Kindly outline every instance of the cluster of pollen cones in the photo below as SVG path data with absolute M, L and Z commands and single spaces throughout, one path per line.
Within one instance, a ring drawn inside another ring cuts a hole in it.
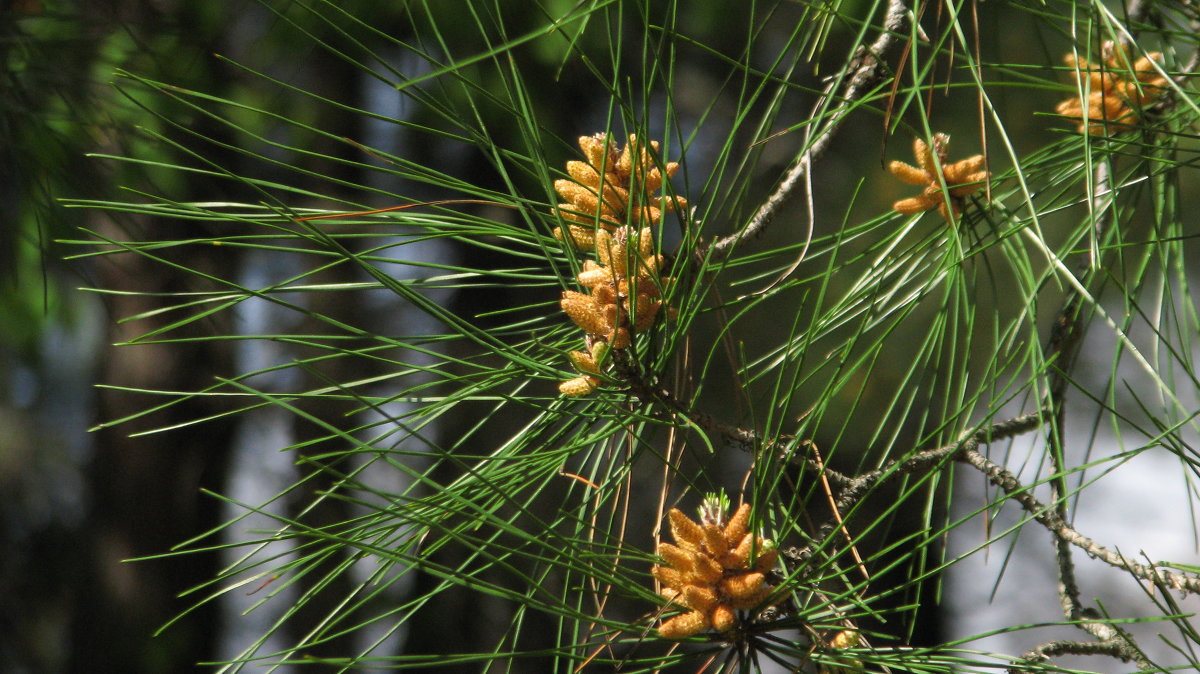
M 1070 53 L 1064 57 L 1066 64 L 1075 70 L 1080 95 L 1060 102 L 1055 109 L 1058 114 L 1079 120 L 1078 129 L 1081 133 L 1102 134 L 1130 127 L 1137 121 L 1138 114 L 1166 92 L 1169 82 L 1156 66 L 1163 60 L 1160 52 L 1149 53 L 1134 60 L 1125 46 L 1119 46 L 1110 41 L 1103 44 L 1101 61 L 1093 63 Z M 953 163 L 947 162 L 948 135 L 935 133 L 930 144 L 920 138 L 914 141 L 913 151 L 917 166 L 896 160 L 889 163 L 888 170 L 903 182 L 924 188 L 919 195 L 896 201 L 892 209 L 904 214 L 914 214 L 935 209 L 950 223 L 961 211 L 966 197 L 982 187 L 991 176 L 985 169 L 984 155 L 975 155 Z
M 652 567 L 652 574 L 662 585 L 660 593 L 674 604 L 689 610 L 663 621 L 657 629 L 663 638 L 680 639 L 707 630 L 723 633 L 731 630 L 737 623 L 737 611 L 753 610 L 764 604 L 773 590 L 766 580 L 766 574 L 777 562 L 778 552 L 773 544 L 748 530 L 750 506 L 743 503 L 726 523 L 722 512 L 703 517 L 701 523 L 694 522 L 676 508 L 668 513 L 674 544 L 660 543 L 657 552 L 667 564 Z
M 947 163 L 949 136 L 942 133 L 935 133 L 931 145 L 918 138 L 914 141 L 913 152 L 918 166 L 892 160 L 887 169 L 903 182 L 924 188 L 920 195 L 895 202 L 892 209 L 904 214 L 913 214 L 935 209 L 949 222 L 961 212 L 963 199 L 982 187 L 990 174 L 984 170 L 985 159 L 981 154 L 953 163 Z M 943 185 L 948 192 L 948 200 L 943 193 Z M 948 202 L 952 210 L 946 210 Z
M 1167 80 L 1153 66 L 1162 59 L 1161 53 L 1153 52 L 1132 61 L 1125 47 L 1107 41 L 1102 48 L 1102 63 L 1091 63 L 1070 53 L 1063 58 L 1066 64 L 1075 69 L 1081 95 L 1059 103 L 1056 110 L 1059 114 L 1079 119 L 1078 131 L 1093 134 L 1104 134 L 1110 125 L 1126 124 L 1136 121 L 1137 113 L 1165 91 Z
M 588 350 L 570 352 L 570 357 L 580 376 L 560 384 L 559 389 L 566 396 L 588 395 L 598 387 L 603 355 L 608 348 L 623 349 L 630 346 L 632 334 L 649 329 L 662 307 L 662 256 L 654 253 L 654 237 L 650 226 L 660 223 L 664 213 L 685 207 L 686 202 L 680 197 L 654 196 L 679 167 L 673 161 L 659 169 L 651 155 L 659 150 L 657 141 L 642 147 L 634 134 L 629 137 L 629 142 L 620 152 L 606 134 L 580 137 L 579 145 L 588 161 L 568 161 L 567 170 L 572 179 L 555 181 L 555 189 L 567 202 L 557 208 L 567 222 L 554 230 L 555 237 L 569 243 L 574 249 L 594 254 L 594 259 L 586 259 L 576 279 L 586 292 L 564 291 L 559 306 L 587 336 Z
M 628 144 L 619 152 L 607 133 L 579 137 L 578 143 L 587 161 L 567 161 L 567 171 L 571 178 L 554 181 L 555 189 L 567 203 L 560 203 L 557 208 L 567 222 L 565 230 L 557 227 L 554 233 L 559 240 L 568 240 L 578 250 L 590 250 L 596 246 L 596 233 L 601 230 L 612 232 L 625 227 L 640 229 L 644 226 L 661 223 L 664 213 L 687 207 L 683 197 L 656 196 L 666 181 L 675 174 L 679 166 L 676 162 L 666 163 L 660 171 L 652 155 L 658 151 L 658 141 L 651 141 L 648 148 L 640 145 L 636 135 L 630 135 Z

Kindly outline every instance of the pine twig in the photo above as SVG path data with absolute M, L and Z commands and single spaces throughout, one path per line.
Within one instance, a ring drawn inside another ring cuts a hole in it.
M 893 475 L 918 473 L 936 468 L 965 450 L 977 448 L 981 444 L 1016 436 L 1040 427 L 1044 419 L 1044 412 L 1038 411 L 991 425 L 985 429 L 980 429 L 970 433 L 957 442 L 938 448 L 923 451 L 905 459 L 893 460 L 881 468 L 853 478 L 838 499 L 839 509 L 844 512 L 857 503 L 871 488 Z
M 1077 531 L 1059 516 L 1056 509 L 1042 504 L 1031 493 L 1013 474 L 973 449 L 964 449 L 957 459 L 974 467 L 983 473 L 989 481 L 1003 491 L 1057 538 L 1082 550 L 1090 557 L 1127 572 L 1142 580 L 1150 582 L 1164 590 L 1175 590 L 1187 593 L 1200 594 L 1200 577 L 1166 571 L 1134 561 L 1120 553 L 1110 550 Z M 1080 614 L 1089 613 L 1088 609 L 1083 609 Z
M 1053 474 L 1049 481 L 1055 518 L 1064 523 L 1069 519 L 1067 504 L 1069 490 L 1065 460 L 1065 400 L 1070 370 L 1087 325 L 1080 314 L 1082 296 L 1078 288 L 1071 286 L 1054 324 L 1044 352 L 1044 360 L 1053 368 L 1048 377 L 1048 393 L 1045 405 L 1050 412 L 1047 443 Z M 1063 615 L 1070 621 L 1081 621 L 1085 611 L 1080 595 L 1070 543 L 1060 537 L 1054 537 L 1053 542 L 1059 579 L 1058 590 Z M 1101 195 L 1107 193 L 1109 184 L 1107 166 L 1102 161 L 1096 168 L 1094 185 L 1093 212 L 1097 214 L 1094 230 L 1097 243 L 1104 228 L 1107 203 Z M 1078 265 L 1077 272 L 1081 278 L 1098 262 L 1090 255 Z M 1106 637 L 1091 631 L 1085 622 L 1075 622 L 1104 642 Z
M 869 493 L 872 488 L 895 476 L 934 470 L 961 455 L 964 451 L 973 450 L 981 444 L 1016 436 L 1036 429 L 1041 426 L 1045 418 L 1044 410 L 1035 412 L 993 424 L 986 428 L 970 432 L 957 442 L 941 447 L 922 451 L 907 458 L 894 460 L 879 469 L 848 479 L 835 504 L 839 517 L 826 520 L 817 530 L 814 540 L 823 541 L 839 524 L 840 518 Z M 812 547 L 798 550 L 792 549 L 785 554 L 801 562 L 813 553 Z
M 1021 657 L 1024 663 L 1046 662 L 1054 654 L 1086 654 L 1109 655 L 1125 662 L 1133 661 L 1143 670 L 1150 670 L 1153 666 L 1142 654 L 1129 634 L 1110 623 L 1102 621 L 1095 611 L 1082 605 L 1071 558 L 1071 545 L 1083 549 L 1088 555 L 1157 585 L 1188 592 L 1200 592 L 1200 578 L 1166 572 L 1141 564 L 1110 550 L 1081 534 L 1068 524 L 1062 514 L 1062 499 L 1050 508 L 1038 502 L 1013 474 L 972 449 L 963 452 L 959 459 L 984 473 L 992 483 L 1000 488 L 1054 535 L 1060 580 L 1059 591 L 1064 613 L 1069 620 L 1096 638 L 1096 642 L 1064 641 L 1049 642 L 1036 647 Z M 1029 670 L 1018 665 L 1009 669 L 1015 674 Z
M 901 0 L 889 0 L 882 31 L 873 43 L 864 49 L 825 90 L 814 105 L 813 116 L 828 104 L 838 85 L 845 81 L 839 104 L 827 121 L 806 143 L 797 160 L 774 191 L 759 208 L 749 222 L 740 230 L 717 240 L 707 249 L 711 259 L 718 260 L 727 256 L 743 242 L 761 235 L 773 219 L 782 205 L 788 201 L 809 172 L 814 161 L 826 152 L 856 103 L 885 77 L 884 61 L 899 44 L 901 35 L 907 32 L 911 13 Z
M 1008 669 L 1009 674 L 1023 674 L 1033 671 L 1028 665 L 1048 662 L 1051 658 L 1066 655 L 1100 655 L 1112 657 L 1125 662 L 1136 662 L 1142 670 L 1150 669 L 1152 665 L 1136 650 L 1132 650 L 1123 639 L 1086 642 L 1063 640 L 1050 641 L 1040 645 L 1024 654 L 1018 663 Z M 1104 625 L 1112 630 L 1116 629 L 1110 625 Z
M 723 422 L 710 415 L 692 410 L 675 396 L 669 389 L 647 380 L 633 358 L 626 351 L 613 351 L 616 372 L 632 394 L 643 403 L 660 406 L 670 413 L 685 419 L 691 424 L 705 432 L 721 438 L 734 447 L 757 457 L 773 455 L 783 464 L 822 475 L 835 486 L 843 489 L 851 482 L 851 478 L 801 453 L 794 451 L 794 438 L 783 438 L 767 441 L 756 431 Z

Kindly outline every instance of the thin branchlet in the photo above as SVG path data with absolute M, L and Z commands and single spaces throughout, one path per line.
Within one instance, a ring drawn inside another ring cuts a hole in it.
M 1051 658 L 1066 655 L 1096 655 L 1112 657 L 1124 662 L 1133 662 L 1143 671 L 1153 670 L 1153 666 L 1140 651 L 1133 647 L 1125 639 L 1113 639 L 1115 640 L 1083 641 L 1057 640 L 1044 643 L 1023 654 L 1020 660 L 1008 669 L 1009 674 L 1025 674 L 1036 670 L 1029 666 L 1048 662 Z
M 784 204 L 789 201 L 808 174 L 814 161 L 827 151 L 844 123 L 859 101 L 886 77 L 885 61 L 901 42 L 901 38 L 907 33 L 911 14 L 907 6 L 899 0 L 889 0 L 882 30 L 874 42 L 863 50 L 823 92 L 813 106 L 812 116 L 816 115 L 832 101 L 837 89 L 844 81 L 837 107 L 830 113 L 826 122 L 819 130 L 809 136 L 796 161 L 773 192 L 758 209 L 747 224 L 738 231 L 714 241 L 706 252 L 712 261 L 725 258 L 743 242 L 761 235 Z
M 974 467 L 984 474 L 992 484 L 1000 488 L 1011 499 L 1015 501 L 1039 523 L 1059 539 L 1084 551 L 1088 556 L 1125 571 L 1164 590 L 1174 590 L 1200 595 L 1200 577 L 1172 572 L 1137 562 L 1118 552 L 1112 551 L 1080 533 L 1062 519 L 1055 508 L 1043 504 L 1034 497 L 1028 487 L 1022 484 L 1013 474 L 975 450 L 962 450 L 958 460 Z
M 629 392 L 644 404 L 661 407 L 666 410 L 665 414 L 676 415 L 695 427 L 757 458 L 772 456 L 782 464 L 817 473 L 823 473 L 831 483 L 840 488 L 849 485 L 851 478 L 825 466 L 802 452 L 794 451 L 800 445 L 790 436 L 767 441 L 756 431 L 720 421 L 711 415 L 693 410 L 681 401 L 668 389 L 647 380 L 637 363 L 627 352 L 616 352 L 613 357 L 614 369 L 618 376 L 628 387 Z

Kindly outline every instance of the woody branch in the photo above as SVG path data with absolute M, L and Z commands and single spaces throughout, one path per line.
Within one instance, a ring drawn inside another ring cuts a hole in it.
M 814 161 L 826 152 L 856 104 L 860 100 L 885 78 L 886 70 L 884 61 L 899 44 L 909 25 L 910 12 L 901 0 L 889 0 L 882 31 L 871 45 L 863 49 L 841 74 L 828 85 L 814 105 L 810 117 L 814 117 L 830 104 L 835 92 L 841 86 L 840 102 L 818 131 L 806 134 L 806 141 L 797 160 L 773 192 L 763 203 L 743 228 L 714 242 L 707 251 L 713 260 L 719 260 L 730 254 L 741 242 L 760 236 L 780 209 L 793 195 L 808 174 Z

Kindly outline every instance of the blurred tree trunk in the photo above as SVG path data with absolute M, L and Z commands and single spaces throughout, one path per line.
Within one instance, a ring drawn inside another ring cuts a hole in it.
M 194 604 L 199 596 L 177 599 L 179 594 L 212 578 L 220 563 L 215 553 L 193 554 L 150 561 L 127 562 L 132 558 L 165 553 L 188 536 L 210 530 L 220 518 L 219 501 L 201 494 L 201 488 L 221 489 L 234 425 L 224 420 L 134 438 L 135 433 L 179 424 L 218 412 L 218 399 L 197 397 L 128 423 L 102 428 L 94 434 L 95 451 L 86 473 L 87 509 L 79 540 L 68 666 L 70 671 L 161 672 L 193 670 L 196 662 L 212 658 L 217 613 L 214 605 L 202 605 L 154 639 L 153 633 Z M 114 389 L 100 389 L 95 419 L 109 423 L 170 399 L 127 390 L 178 391 L 199 390 L 213 383 L 215 374 L 230 374 L 231 353 L 227 341 L 201 341 L 118 346 L 181 317 L 179 311 L 122 324 L 121 320 L 178 302 L 155 294 L 204 290 L 196 278 L 133 253 L 104 257 L 94 266 L 95 285 L 115 293 L 106 296 L 108 334 L 97 381 Z M 211 52 L 217 36 L 203 34 L 203 23 L 187 19 L 184 5 L 141 0 L 79 3 L 75 11 L 87 37 L 80 43 L 96 50 L 78 73 L 81 88 L 107 88 L 107 83 L 94 84 L 92 69 L 106 62 L 101 50 L 112 35 L 126 33 L 144 49 L 163 50 L 164 38 L 174 47 L 171 55 L 145 52 L 159 71 L 146 74 L 185 84 L 217 80 Z M 111 240 L 152 239 L 202 235 L 200 224 L 181 224 L 150 218 L 127 218 L 119 222 L 108 215 L 98 215 L 87 225 Z M 228 252 L 183 246 L 170 252 L 173 261 L 197 270 L 232 269 L 237 259 Z M 208 319 L 169 332 L 168 339 L 229 333 Z M 211 185 L 190 181 L 192 194 L 212 196 Z M 130 154 L 118 146 L 89 149 Z M 112 90 L 96 94 L 103 100 L 112 100 Z M 101 136 L 121 140 L 121 133 Z
M 91 501 L 79 548 L 82 565 L 74 613 L 70 671 L 181 672 L 212 656 L 216 615 L 213 604 L 202 606 L 154 640 L 150 635 L 196 601 L 175 596 L 212 578 L 217 569 L 217 557 L 209 553 L 130 563 L 122 560 L 167 552 L 186 535 L 206 531 L 217 523 L 219 501 L 201 494 L 200 488 L 219 489 L 223 483 L 232 425 L 225 420 L 141 437 L 130 437 L 132 433 L 188 421 L 218 411 L 210 398 L 194 398 L 143 419 L 96 431 L 96 450 L 87 474 Z M 118 389 L 195 390 L 212 383 L 214 374 L 229 371 L 228 341 L 202 342 L 169 345 L 110 346 L 104 357 L 99 380 Z M 161 299 L 132 293 L 179 291 L 178 276 L 171 268 L 135 255 L 122 255 L 99 265 L 100 287 L 132 294 L 109 296 L 109 344 L 132 340 L 151 328 L 150 321 L 116 322 L 120 319 L 160 307 Z M 123 390 L 102 390 L 98 398 L 98 419 L 105 421 L 123 418 L 159 401 Z M 174 334 L 180 338 L 220 329 L 199 322 Z M 100 223 L 101 231 L 119 240 L 125 235 L 110 223 Z M 213 264 L 213 260 L 183 259 L 182 263 L 201 268 Z M 145 237 L 167 237 L 154 231 L 158 223 L 148 221 Z

